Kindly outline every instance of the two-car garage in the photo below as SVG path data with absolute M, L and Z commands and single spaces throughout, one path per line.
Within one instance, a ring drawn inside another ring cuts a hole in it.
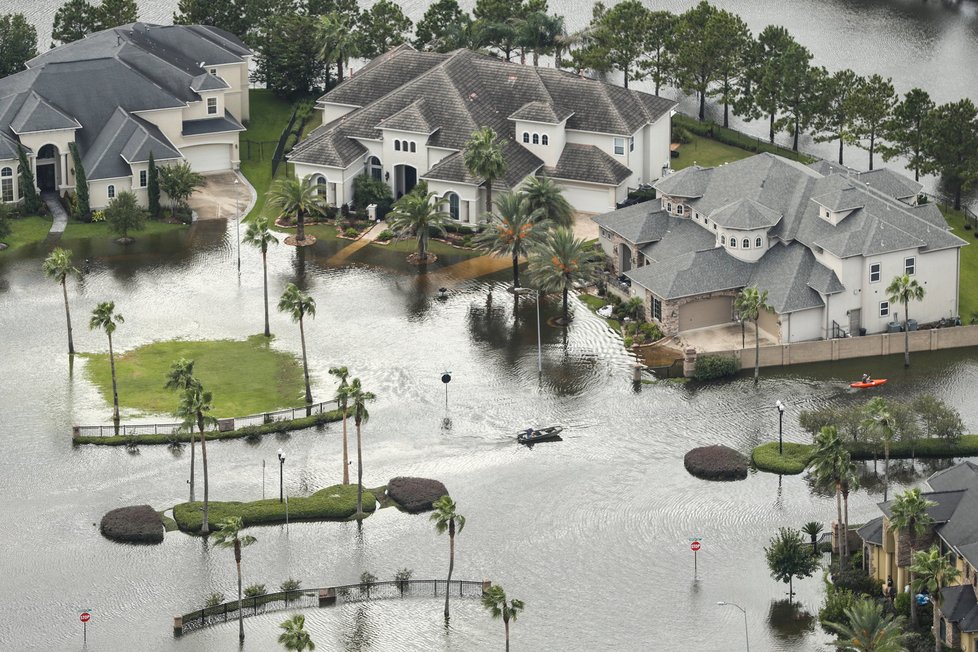
M 734 298 L 730 296 L 717 296 L 706 299 L 697 300 L 679 305 L 679 319 L 678 332 L 730 323 L 734 318 Z
M 207 144 L 184 147 L 181 152 L 195 172 L 202 173 L 232 170 L 231 146 L 228 144 Z

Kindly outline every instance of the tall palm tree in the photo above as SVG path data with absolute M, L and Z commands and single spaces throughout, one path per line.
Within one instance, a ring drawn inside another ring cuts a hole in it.
M 922 496 L 919 488 L 914 488 L 897 495 L 891 506 L 891 511 L 889 519 L 891 527 L 906 533 L 911 560 L 914 553 L 914 545 L 918 537 L 926 533 L 933 524 L 933 520 L 927 510 L 937 504 Z M 917 617 L 916 600 L 910 599 L 910 618 L 912 626 L 917 627 Z M 910 584 L 914 584 L 914 575 L 911 567 L 910 576 Z
M 448 533 L 450 544 L 450 560 L 445 598 L 445 618 L 449 619 L 449 606 L 450 584 L 454 566 L 455 540 L 456 530 L 459 534 L 465 526 L 465 517 L 456 512 L 456 505 L 449 495 L 445 495 L 433 503 L 434 512 L 430 515 L 430 520 L 434 521 L 436 530 L 440 534 Z
M 492 197 L 492 190 L 493 182 L 503 176 L 506 166 L 501 144 L 495 131 L 491 127 L 485 126 L 472 134 L 463 149 L 463 163 L 470 174 L 484 179 L 487 191 L 486 211 L 491 213 L 493 204 Z
M 369 420 L 369 414 L 365 404 L 376 397 L 372 392 L 364 391 L 359 378 L 354 378 L 347 389 L 349 400 L 352 408 L 357 435 L 358 475 L 357 506 L 357 516 L 363 516 L 362 501 L 363 486 L 362 439 L 361 432 L 362 426 Z
M 182 358 L 172 364 L 167 376 L 166 389 L 184 391 L 200 383 L 193 374 L 194 361 Z M 190 501 L 195 502 L 195 457 L 194 430 L 191 426 L 188 430 L 191 446 L 190 467 Z
M 941 591 L 944 587 L 954 584 L 959 580 L 960 572 L 947 556 L 941 554 L 936 545 L 928 550 L 915 552 L 910 570 L 915 576 L 915 580 L 910 584 L 914 594 L 926 588 L 931 598 L 933 605 L 933 633 L 935 640 L 935 652 L 941 652 L 942 644 L 940 637 L 941 604 L 942 600 Z
M 524 609 L 524 604 L 521 600 L 515 599 L 507 601 L 507 597 L 502 587 L 495 585 L 491 585 L 489 589 L 484 593 L 482 601 L 484 607 L 489 610 L 492 618 L 503 618 L 505 633 L 506 651 L 509 652 L 509 624 L 510 620 L 515 622 L 518 616 Z
M 823 524 L 815 521 L 811 521 L 806 523 L 805 523 L 801 530 L 805 534 L 809 535 L 811 542 L 813 555 L 817 553 L 817 541 L 818 535 L 823 531 Z
M 264 305 L 264 337 L 270 337 L 268 301 L 267 256 L 267 252 L 269 244 L 278 244 L 278 238 L 269 230 L 267 217 L 260 216 L 254 221 L 249 223 L 244 237 L 243 242 L 260 249 L 262 255 L 263 271 Z
M 905 367 L 910 367 L 909 348 L 909 302 L 914 301 L 920 301 L 924 298 L 925 290 L 917 281 L 905 273 L 894 278 L 885 290 L 890 304 L 903 304 L 905 313 L 904 327 L 905 341 Z
M 344 366 L 329 368 L 330 374 L 339 378 L 340 382 L 336 394 L 336 398 L 338 406 L 342 411 L 343 457 L 342 455 L 343 475 L 343 485 L 349 484 L 349 467 L 348 448 L 347 425 L 349 396 L 346 390 L 349 386 L 347 379 L 349 375 L 348 369 Z
M 294 322 L 299 323 L 302 351 L 305 386 L 305 399 L 307 406 L 312 404 L 312 399 L 308 368 L 306 347 L 304 333 L 304 320 L 305 316 L 315 317 L 316 307 L 315 300 L 307 294 L 299 290 L 295 284 L 289 283 L 280 299 L 278 306 L 279 311 L 288 313 Z
M 533 54 L 533 65 L 538 67 L 540 55 L 554 52 L 558 38 L 565 33 L 563 16 L 549 15 L 543 11 L 534 11 L 517 20 L 515 24 L 516 41 L 522 50 L 530 50 Z
M 522 190 L 526 196 L 530 212 L 536 214 L 538 219 L 547 220 L 554 225 L 571 228 L 573 224 L 573 208 L 564 196 L 561 187 L 552 179 L 546 176 L 533 176 L 525 183 Z
M 419 262 L 426 262 L 428 255 L 427 248 L 431 230 L 441 233 L 445 232 L 445 225 L 451 216 L 443 209 L 447 202 L 447 198 L 436 198 L 434 193 L 423 194 L 416 191 L 412 191 L 403 196 L 394 203 L 392 209 L 387 215 L 386 220 L 390 229 L 400 238 L 413 234 L 416 238 L 418 247 L 416 252 Z
M 826 488 L 834 488 L 836 494 L 837 514 L 837 522 L 841 528 L 840 537 L 840 569 L 846 568 L 848 559 L 848 520 L 843 518 L 842 500 L 843 496 L 843 486 L 847 479 L 855 473 L 851 458 L 834 426 L 824 426 L 815 438 L 815 447 L 809 467 L 813 473 L 817 484 Z
M 102 329 L 108 336 L 110 364 L 114 407 L 113 416 L 114 430 L 118 433 L 120 419 L 119 414 L 119 406 L 112 336 L 118 325 L 124 323 L 123 315 L 115 313 L 115 304 L 111 301 L 99 303 L 92 313 L 89 324 L 90 330 Z
M 304 629 L 304 616 L 300 614 L 296 614 L 278 626 L 285 631 L 278 637 L 278 642 L 287 650 L 298 652 L 310 651 L 315 650 L 315 644 L 311 639 L 309 632 Z
M 823 623 L 840 636 L 833 644 L 839 650 L 866 652 L 903 652 L 907 649 L 904 644 L 903 618 L 883 613 L 882 605 L 872 599 L 860 599 L 844 610 L 848 624 L 840 624 L 829 622 Z
M 767 303 L 768 291 L 760 292 L 757 287 L 750 286 L 743 289 L 738 295 L 735 301 L 735 310 L 742 321 L 750 320 L 754 322 L 755 328 L 755 367 L 754 378 L 756 384 L 759 379 L 759 335 L 758 322 L 761 311 L 773 312 L 773 307 Z
M 320 34 L 320 59 L 328 66 L 331 61 L 336 63 L 339 83 L 344 82 L 344 68 L 350 59 L 359 56 L 359 42 L 360 36 L 351 22 L 351 17 L 344 14 L 334 13 L 320 16 L 319 28 Z
M 481 233 L 475 238 L 476 247 L 493 254 L 512 256 L 512 265 L 514 289 L 520 287 L 519 270 L 519 258 L 527 255 L 532 245 L 541 240 L 546 227 L 538 223 L 538 214 L 530 209 L 528 198 L 524 193 L 509 192 L 501 195 L 495 200 L 496 212 L 490 216 L 489 222 Z
M 864 429 L 872 435 L 882 440 L 884 445 L 884 486 L 883 501 L 888 500 L 888 471 L 891 443 L 895 435 L 893 417 L 885 400 L 880 397 L 875 397 L 867 403 L 865 410 L 867 415 L 862 424 Z
M 600 269 L 600 260 L 591 246 L 582 239 L 577 239 L 570 229 L 559 227 L 548 232 L 543 240 L 532 248 L 529 259 L 529 272 L 540 289 L 547 292 L 562 292 L 563 302 L 563 324 L 569 323 L 568 294 L 576 285 L 592 283 L 596 279 Z
M 176 415 L 182 419 L 182 427 L 191 432 L 196 425 L 198 430 L 202 453 L 202 463 L 204 482 L 203 521 L 202 522 L 201 533 L 206 535 L 209 531 L 209 480 L 206 448 L 205 425 L 216 425 L 217 420 L 209 414 L 212 409 L 212 394 L 203 390 L 202 385 L 198 382 L 187 387 L 182 394 Z
M 317 185 L 310 175 L 302 179 L 291 177 L 281 179 L 275 182 L 266 194 L 267 206 L 278 211 L 278 217 L 295 215 L 297 225 L 296 243 L 300 245 L 305 243 L 304 221 L 306 214 L 317 209 L 322 203 L 322 198 L 319 194 Z
M 70 275 L 80 279 L 81 275 L 78 269 L 73 266 L 71 258 L 73 252 L 59 247 L 54 249 L 43 262 L 42 268 L 46 276 L 60 283 L 62 287 L 66 314 L 68 338 L 68 351 L 71 356 L 75 353 L 73 343 L 71 319 L 66 284 L 66 280 Z
M 224 548 L 233 548 L 237 574 L 238 593 L 239 641 L 243 642 L 245 638 L 243 627 L 241 552 L 242 548 L 251 545 L 256 542 L 255 537 L 248 535 L 241 535 L 240 531 L 244 526 L 241 517 L 231 516 L 221 521 L 218 525 L 219 529 L 211 535 L 212 546 Z

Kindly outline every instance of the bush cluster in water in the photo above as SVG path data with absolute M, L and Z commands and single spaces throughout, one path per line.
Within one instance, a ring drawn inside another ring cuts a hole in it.
M 696 359 L 695 380 L 710 380 L 732 376 L 738 373 L 740 369 L 739 362 L 734 358 L 726 356 L 710 355 L 701 355 Z

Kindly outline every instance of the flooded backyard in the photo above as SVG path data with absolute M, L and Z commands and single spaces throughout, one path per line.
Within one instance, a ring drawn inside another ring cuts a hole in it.
M 717 607 L 717 600 L 735 602 L 746 608 L 752 650 L 812 650 L 828 639 L 813 622 L 782 605 L 786 587 L 769 578 L 762 549 L 779 526 L 830 519 L 835 501 L 812 493 L 805 478 L 753 474 L 745 481 L 722 485 L 693 479 L 683 469 L 682 456 L 693 446 L 721 442 L 744 452 L 777 434 L 776 400 L 787 403 L 786 440 L 805 441 L 793 415 L 808 407 L 854 398 L 845 384 L 871 366 L 872 375 L 891 378 L 883 395 L 896 398 L 931 391 L 961 410 L 968 432 L 978 431 L 978 412 L 971 398 L 978 375 L 978 355 L 964 350 L 917 356 L 909 373 L 899 357 L 764 371 L 759 387 L 746 377 L 719 384 L 632 383 L 633 360 L 602 320 L 575 302 L 576 320 L 567 331 L 542 325 L 542 376 L 537 373 L 536 306 L 505 291 L 507 272 L 467 279 L 452 274 L 464 257 L 443 256 L 423 274 L 404 263 L 404 254 L 370 245 L 337 267 L 326 263 L 346 241 L 322 241 L 302 251 L 280 245 L 269 252 L 270 296 L 277 297 L 287 282 L 299 282 L 318 302 L 317 316 L 306 327 L 315 401 L 329 398 L 334 388 L 328 367 L 343 363 L 377 396 L 364 432 L 365 485 L 376 486 L 399 474 L 437 478 L 447 485 L 468 523 L 457 539 L 456 579 L 491 579 L 528 605 L 511 630 L 515 649 L 546 650 L 742 649 L 743 621 L 739 611 Z M 82 649 L 78 611 L 89 608 L 88 649 L 125 649 L 136 639 L 147 649 L 236 649 L 236 623 L 172 638 L 172 617 L 198 607 L 209 593 L 235 591 L 232 554 L 174 532 L 158 547 L 121 546 L 101 538 L 96 524 L 109 508 L 147 503 L 161 510 L 185 498 L 189 449 L 71 447 L 71 424 L 108 422 L 111 410 L 82 372 L 83 360 L 67 363 L 61 292 L 40 272 L 41 249 L 0 255 L 0 429 L 6 446 L 3 483 L 7 498 L 0 541 L 5 589 L 0 608 L 0 649 L 29 649 L 42 633 L 49 649 Z M 244 338 L 262 331 L 260 254 L 243 248 L 241 277 L 236 270 L 233 228 L 214 220 L 184 232 L 142 239 L 128 251 L 110 243 L 67 241 L 85 278 L 70 286 L 77 349 L 87 352 L 106 350 L 105 335 L 86 329 L 87 316 L 97 301 L 113 300 L 126 320 L 113 337 L 117 351 L 164 339 Z M 365 569 L 385 581 L 406 567 L 418 578 L 441 578 L 447 571 L 447 544 L 426 519 L 385 508 L 358 525 L 351 523 L 306 523 L 249 529 L 259 541 L 244 552 L 244 582 L 276 587 L 291 575 L 308 587 L 354 583 Z M 475 601 L 456 601 L 450 627 L 445 628 L 440 601 L 413 598 L 306 611 L 307 627 L 322 650 L 484 650 L 502 646 L 502 627 Z M 286 453 L 284 486 L 290 495 L 306 495 L 341 479 L 340 426 L 209 446 L 212 500 L 261 498 L 264 460 L 266 493 L 274 493 L 278 447 Z M 283 613 L 247 619 L 245 650 L 273 649 Z M 516 429 L 554 423 L 565 426 L 563 442 L 526 449 L 514 443 Z M 871 482 L 850 499 L 853 523 L 875 516 L 879 492 Z M 274 348 L 298 353 L 298 328 L 273 310 Z M 822 596 L 821 579 L 796 582 L 801 612 L 816 613 Z M 544 323 L 560 311 L 557 297 L 542 304 Z M 689 539 L 702 540 L 695 577 Z M 441 372 L 452 371 L 447 410 Z

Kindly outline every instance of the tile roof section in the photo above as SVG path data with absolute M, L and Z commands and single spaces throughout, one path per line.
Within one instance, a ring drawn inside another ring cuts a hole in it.
M 636 204 L 604 214 L 593 216 L 591 219 L 600 226 L 618 235 L 630 243 L 641 245 L 660 240 L 669 223 L 668 214 L 661 210 L 657 201 L 650 201 Z M 657 218 L 649 219 L 652 213 L 658 213 Z M 682 220 L 675 219 L 677 224 Z
M 883 517 L 879 516 L 869 521 L 856 531 L 862 539 L 867 542 L 882 546 L 883 534 Z
M 556 179 L 579 181 L 617 186 L 631 175 L 631 170 L 594 145 L 587 145 L 566 143 L 555 168 L 546 168 L 546 174 Z
M 82 158 L 83 165 L 90 180 L 126 177 L 131 175 L 130 163 L 143 162 L 148 161 L 150 151 L 153 152 L 155 160 L 178 159 L 182 156 L 175 146 L 153 125 L 137 117 L 128 114 L 118 107 Z
M 560 124 L 572 115 L 571 111 L 565 110 L 559 116 L 551 103 L 543 101 L 533 101 L 527 103 L 518 109 L 509 116 L 509 120 L 515 120 L 535 122 L 549 124 Z
M 514 189 L 521 185 L 524 180 L 541 169 L 543 162 L 537 157 L 526 149 L 511 140 L 504 140 L 502 144 L 503 155 L 507 162 L 504 178 L 495 181 L 492 188 L 501 190 Z M 437 180 L 477 185 L 484 183 L 484 178 L 470 174 L 464 164 L 462 152 L 456 152 L 443 159 L 422 176 L 423 179 Z
M 978 632 L 978 600 L 973 587 L 969 584 L 962 584 L 957 586 L 946 587 L 941 590 L 941 611 L 947 620 L 957 624 L 961 632 Z
M 751 230 L 774 227 L 780 220 L 782 215 L 753 200 L 754 199 L 739 199 L 716 210 L 709 214 L 709 219 L 723 227 L 736 230 Z
M 429 113 L 426 109 L 427 105 L 425 99 L 421 98 L 412 103 L 397 113 L 383 120 L 377 125 L 378 129 L 387 129 L 403 131 L 428 135 L 435 131 L 428 117 Z
M 18 134 L 25 133 L 67 129 L 78 129 L 82 126 L 74 119 L 59 109 L 53 106 L 32 90 L 26 94 L 19 110 L 14 118 L 10 123 L 11 130 Z
M 652 264 L 630 270 L 626 274 L 633 282 L 647 289 L 662 299 L 675 299 L 718 291 L 739 289 L 747 285 L 751 274 L 751 264 L 733 258 L 721 247 L 671 257 L 657 264 Z
M 243 131 L 246 129 L 227 109 L 223 117 L 209 118 L 205 119 L 189 120 L 183 122 L 181 133 L 185 136 L 191 136 L 212 133 L 219 133 L 235 131 Z
M 854 176 L 856 180 L 874 188 L 879 191 L 891 197 L 902 200 L 916 197 L 923 187 L 920 183 L 909 178 L 894 172 L 888 168 L 879 168 L 874 170 L 860 173 Z

